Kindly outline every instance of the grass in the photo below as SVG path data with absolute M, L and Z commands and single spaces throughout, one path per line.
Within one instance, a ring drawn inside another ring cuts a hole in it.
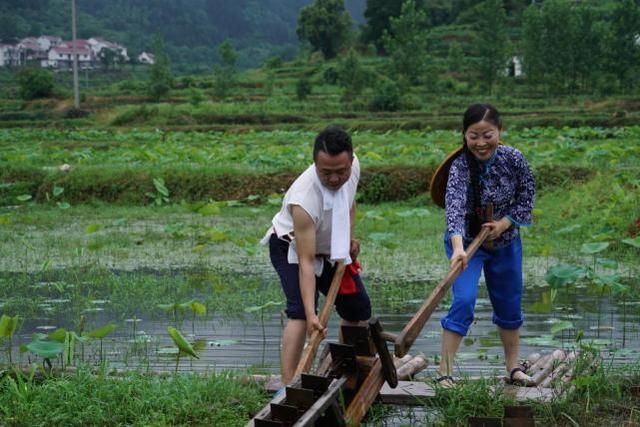
M 0 381 L 0 412 L 3 423 L 8 426 L 44 425 L 76 426 L 97 425 L 136 425 L 177 426 L 210 425 L 243 426 L 250 414 L 258 410 L 265 401 L 265 393 L 255 386 L 241 384 L 237 375 L 229 373 L 198 375 L 179 375 L 164 377 L 132 373 L 125 376 L 113 377 L 104 372 L 95 375 L 82 369 L 75 373 L 65 374 L 58 378 L 36 380 L 20 373 L 17 379 L 5 375 Z

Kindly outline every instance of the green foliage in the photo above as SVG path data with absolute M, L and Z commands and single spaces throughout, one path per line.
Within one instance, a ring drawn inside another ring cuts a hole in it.
M 164 377 L 136 372 L 132 372 L 114 379 L 106 370 L 95 373 L 87 369 L 80 369 L 76 372 L 59 377 L 48 377 L 36 380 L 18 371 L 15 379 L 10 375 L 5 375 L 0 381 L 3 392 L 0 396 L 0 406 L 4 407 L 3 422 L 13 425 L 51 425 L 54 419 L 56 424 L 69 426 L 92 425 L 199 425 L 241 427 L 247 423 L 249 413 L 255 413 L 269 400 L 263 389 L 254 385 L 243 385 L 237 375 L 230 372 L 210 373 L 203 375 L 180 375 Z
M 238 55 L 232 42 L 230 39 L 226 39 L 218 48 L 218 54 L 221 64 L 216 67 L 214 73 L 214 87 L 215 95 L 221 98 L 226 97 L 232 90 L 236 83 L 237 76 L 236 63 Z
M 344 6 L 344 0 L 315 0 L 312 4 L 303 8 L 300 12 L 296 32 L 299 39 L 309 43 L 313 49 L 321 51 L 325 58 L 328 59 L 335 57 L 348 39 L 352 21 L 350 16 Z
M 164 204 L 169 203 L 169 191 L 165 183 L 164 179 L 160 177 L 161 178 L 154 178 L 153 182 L 155 190 L 155 193 L 150 192 L 146 192 L 145 195 L 150 198 L 151 198 L 153 202 L 156 206 L 160 206 Z
M 427 29 L 428 19 L 425 11 L 416 7 L 416 0 L 407 0 L 403 2 L 400 16 L 390 18 L 390 29 L 385 31 L 382 39 L 386 50 L 390 54 L 391 64 L 391 76 L 414 85 L 423 79 L 430 80 L 430 76 L 426 76 L 427 65 L 430 60 L 428 56 L 428 33 Z
M 150 76 L 148 86 L 148 94 L 153 100 L 158 101 L 167 95 L 171 89 L 173 84 L 173 78 L 171 72 L 169 59 L 166 53 L 163 40 L 160 34 L 156 34 L 154 38 L 153 52 L 155 57 L 155 62 L 151 67 Z
M 402 92 L 400 86 L 395 82 L 389 79 L 383 79 L 376 87 L 372 98 L 370 102 L 370 109 L 373 111 L 397 111 L 401 109 L 402 105 Z
M 353 50 L 350 50 L 348 55 L 340 60 L 336 68 L 337 81 L 344 90 L 342 97 L 343 102 L 349 103 L 354 101 L 370 83 L 371 79 L 370 75 L 361 64 L 359 58 Z
M 363 31 L 362 38 L 365 43 L 373 42 L 378 50 L 382 52 L 385 45 L 383 38 L 385 32 L 393 36 L 393 30 L 390 25 L 391 18 L 398 17 L 401 13 L 404 0 L 367 0 L 364 15 L 367 20 L 367 24 Z M 418 8 L 423 9 L 423 1 L 418 0 L 417 3 Z
M 479 59 L 476 64 L 477 70 L 481 80 L 491 94 L 495 82 L 499 74 L 503 72 L 507 65 L 507 55 L 509 51 L 509 39 L 506 26 L 506 12 L 504 8 L 504 0 L 486 0 L 477 8 L 476 23 L 474 27 L 475 35 L 474 44 L 473 48 Z
M 311 81 L 308 77 L 304 76 L 297 80 L 296 85 L 296 96 L 298 100 L 302 101 L 306 99 L 312 92 L 313 87 Z
M 42 68 L 28 68 L 19 72 L 17 76 L 17 80 L 20 87 L 20 95 L 22 99 L 28 100 L 40 98 L 46 98 L 52 95 L 54 87 L 54 81 L 51 72 Z

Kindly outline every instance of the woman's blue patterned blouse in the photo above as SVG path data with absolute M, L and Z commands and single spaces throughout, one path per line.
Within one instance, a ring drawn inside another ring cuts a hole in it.
M 532 213 L 535 197 L 535 181 L 528 164 L 521 152 L 515 148 L 499 145 L 494 154 L 489 160 L 480 163 L 481 202 L 483 207 L 489 202 L 493 202 L 494 219 L 498 220 L 506 216 L 510 219 L 513 225 L 493 242 L 493 248 L 508 246 L 519 234 L 519 227 L 529 225 L 532 219 Z M 446 238 L 455 234 L 461 234 L 466 242 L 470 242 L 469 231 L 469 219 L 472 214 L 473 193 L 470 177 L 470 171 L 465 154 L 461 154 L 452 163 L 449 173 L 445 199 L 446 207 Z

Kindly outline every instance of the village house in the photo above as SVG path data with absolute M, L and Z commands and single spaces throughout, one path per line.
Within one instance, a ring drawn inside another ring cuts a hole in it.
M 125 47 L 98 37 L 93 37 L 87 40 L 83 39 L 76 39 L 75 44 L 71 41 L 64 41 L 59 37 L 43 35 L 38 37 L 28 37 L 21 40 L 16 45 L 0 44 L 0 67 L 13 66 L 33 65 L 60 70 L 67 70 L 73 67 L 74 54 L 78 54 L 78 64 L 80 69 L 90 69 L 110 63 L 122 63 L 130 61 Z
M 21 65 L 21 60 L 19 52 L 16 46 L 7 44 L 0 44 L 0 67 L 12 67 Z
M 138 55 L 137 59 L 138 63 L 143 64 L 153 65 L 155 62 L 155 58 L 153 54 L 146 52 L 142 52 L 142 53 Z

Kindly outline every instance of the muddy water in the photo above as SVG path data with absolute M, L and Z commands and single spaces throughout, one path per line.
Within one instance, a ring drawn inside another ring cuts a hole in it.
M 161 371 L 218 371 L 232 369 L 250 369 L 258 373 L 278 374 L 279 370 L 279 346 L 283 325 L 286 320 L 280 311 L 265 312 L 261 321 L 259 314 L 233 320 L 213 317 L 205 320 L 183 320 L 178 326 L 185 336 L 197 347 L 200 358 L 195 361 L 186 356 L 177 361 L 171 340 L 167 333 L 167 326 L 172 324 L 166 314 L 150 313 L 139 318 L 115 321 L 120 327 L 102 341 L 102 350 L 98 341 L 77 346 L 76 357 L 95 364 L 104 358 L 115 368 Z M 640 304 L 636 302 L 621 303 L 610 298 L 598 299 L 575 291 L 558 295 L 550 312 L 536 313 L 532 307 L 542 299 L 544 289 L 530 289 L 525 292 L 524 310 L 526 319 L 521 331 L 521 357 L 536 352 L 549 352 L 556 348 L 576 348 L 576 331 L 583 331 L 582 343 L 589 342 L 601 349 L 603 355 L 612 359 L 615 364 L 640 358 Z M 463 341 L 457 359 L 458 376 L 470 376 L 503 374 L 502 348 L 491 320 L 492 312 L 485 290 L 481 288 L 476 308 L 476 318 L 467 337 Z M 423 354 L 428 357 L 429 367 L 423 375 L 432 375 L 440 349 L 440 331 L 439 320 L 446 312 L 446 304 L 440 304 L 411 349 L 410 354 Z M 14 342 L 18 344 L 30 341 L 33 332 L 50 332 L 57 327 L 72 327 L 66 324 L 67 317 L 63 310 L 56 318 L 26 320 Z M 422 303 L 419 299 L 406 303 L 406 313 L 387 313 L 382 309 L 375 313 L 386 331 L 393 333 L 400 332 Z M 338 342 L 338 317 L 333 313 L 326 342 Z M 100 317 L 99 325 L 113 321 L 108 308 L 96 303 L 95 315 Z M 551 335 L 552 324 L 559 320 L 570 321 L 574 327 Z M 14 348 L 14 359 L 24 362 L 37 359 L 27 354 L 21 354 Z M 64 299 L 59 304 L 69 304 Z

